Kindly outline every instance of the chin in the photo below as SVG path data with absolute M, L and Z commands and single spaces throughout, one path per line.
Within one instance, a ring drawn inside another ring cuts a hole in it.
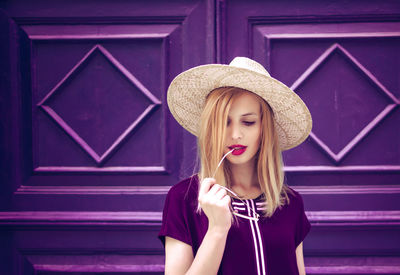
M 240 158 L 236 156 L 232 159 L 228 159 L 228 161 L 232 164 L 238 165 L 242 164 L 246 164 L 247 162 L 251 161 L 251 159 L 245 158 Z

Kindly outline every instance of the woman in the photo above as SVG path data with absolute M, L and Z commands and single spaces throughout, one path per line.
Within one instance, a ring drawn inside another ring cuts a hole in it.
M 289 88 L 277 80 L 271 77 L 262 65 L 248 58 L 237 57 L 228 65 L 212 64 L 195 67 L 178 75 L 172 82 L 168 90 L 168 104 L 171 112 L 177 121 L 187 130 L 198 137 L 198 145 L 201 164 L 199 173 L 182 181 L 171 188 L 167 196 L 163 213 L 163 221 L 159 236 L 166 248 L 165 274 L 305 274 L 302 243 L 311 226 L 304 212 L 303 201 L 300 194 L 285 184 L 282 166 L 281 151 L 292 148 L 303 142 L 310 132 L 312 123 L 311 116 L 303 101 Z

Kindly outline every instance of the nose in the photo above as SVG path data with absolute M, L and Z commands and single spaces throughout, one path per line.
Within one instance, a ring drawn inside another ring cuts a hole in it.
M 236 140 L 241 139 L 243 135 L 241 129 L 242 128 L 238 125 L 234 123 L 232 123 L 231 128 L 231 134 L 232 140 Z

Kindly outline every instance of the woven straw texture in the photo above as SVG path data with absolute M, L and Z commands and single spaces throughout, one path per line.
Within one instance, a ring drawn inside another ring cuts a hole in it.
M 238 87 L 252 92 L 264 98 L 272 108 L 274 113 L 275 123 L 279 138 L 281 151 L 288 150 L 298 145 L 304 141 L 310 133 L 312 125 L 311 115 L 305 104 L 296 93 L 279 81 L 269 76 L 269 73 L 258 63 L 248 58 L 238 57 L 233 60 L 230 65 L 214 64 L 204 65 L 192 68 L 178 75 L 171 83 L 168 90 L 167 100 L 170 111 L 179 124 L 197 137 L 201 114 L 204 107 L 205 99 L 209 92 L 220 87 Z

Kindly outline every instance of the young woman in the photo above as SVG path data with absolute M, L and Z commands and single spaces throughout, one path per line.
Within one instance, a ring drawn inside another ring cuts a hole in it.
M 309 231 L 311 226 L 305 214 L 301 195 L 284 183 L 281 151 L 292 148 L 303 142 L 310 132 L 312 123 L 311 116 L 305 104 L 295 93 L 282 83 L 271 77 L 262 65 L 248 58 L 237 57 L 228 65 L 212 64 L 196 67 L 182 73 L 173 80 L 168 90 L 168 105 L 173 116 L 184 128 L 198 137 L 198 145 L 201 164 L 199 172 L 173 186 L 168 193 L 165 203 L 162 225 L 159 236 L 165 247 L 166 256 L 165 267 L 165 274 L 305 274 L 302 243 Z

